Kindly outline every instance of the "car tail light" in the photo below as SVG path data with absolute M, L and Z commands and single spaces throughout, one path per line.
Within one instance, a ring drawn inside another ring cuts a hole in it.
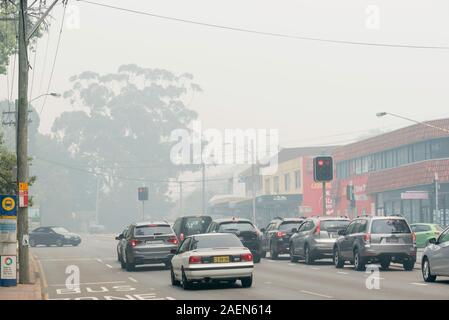
M 280 238 L 286 235 L 286 233 L 281 231 L 278 231 L 276 234 L 277 237 Z
M 240 260 L 243 262 L 248 262 L 253 261 L 253 255 L 250 253 L 246 253 L 248 254 L 243 254 L 240 256 Z
M 180 241 L 183 241 L 184 239 L 184 235 L 182 232 L 180 235 Z
M 189 259 L 189 264 L 196 264 L 201 263 L 201 257 L 199 256 L 190 256 Z
M 413 231 L 412 233 L 412 240 L 415 245 L 416 242 L 416 235 Z
M 179 242 L 176 236 L 174 237 L 167 238 L 169 239 L 167 241 L 170 243 L 177 245 Z
M 318 220 L 317 223 L 317 225 L 314 233 L 318 235 L 320 235 L 320 230 L 321 232 L 320 225 L 320 220 Z
M 371 234 L 369 233 L 365 233 L 364 236 L 364 241 L 366 242 L 370 242 L 371 240 Z
M 132 247 L 134 247 L 141 242 L 141 241 L 134 239 L 130 239 L 129 242 Z

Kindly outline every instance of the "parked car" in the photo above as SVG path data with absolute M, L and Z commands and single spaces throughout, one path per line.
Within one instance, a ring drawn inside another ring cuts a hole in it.
M 293 234 L 297 232 L 301 223 L 306 219 L 302 218 L 282 218 L 278 217 L 273 220 L 268 224 L 266 228 L 262 228 L 260 231 L 262 232 L 262 252 L 261 256 L 265 257 L 267 252 L 270 252 L 271 259 L 277 259 L 279 254 L 285 254 L 290 253 L 290 239 Z
M 78 246 L 81 242 L 81 238 L 78 234 L 72 233 L 63 227 L 55 226 L 50 226 L 46 227 L 39 227 L 35 229 L 30 233 L 29 238 L 30 247 L 34 247 L 38 245 L 44 245 L 48 246 L 55 245 L 61 247 L 67 245 Z
M 422 257 L 421 265 L 422 269 L 422 273 L 424 281 L 429 282 L 434 282 L 437 276 L 449 276 L 449 227 L 447 227 L 440 235 L 436 240 L 431 239 L 429 244 L 424 251 Z
M 196 216 L 186 216 L 180 217 L 176 219 L 173 225 L 173 229 L 177 236 L 180 241 L 183 241 L 185 237 L 192 235 L 197 234 L 205 233 L 209 226 L 212 221 L 212 217 L 205 215 L 198 215 Z
M 168 269 L 173 254 L 170 252 L 178 247 L 178 240 L 172 228 L 165 222 L 138 222 L 130 225 L 124 234 L 120 234 L 116 238 L 119 242 L 119 247 L 117 251 L 119 255 L 119 260 L 121 263 L 121 267 L 129 271 L 133 271 L 137 265 L 164 263 Z
M 261 232 L 255 227 L 251 221 L 247 219 L 234 217 L 230 218 L 217 219 L 212 221 L 206 233 L 232 233 L 236 235 L 240 239 L 244 246 L 248 248 L 253 255 L 253 259 L 255 263 L 259 263 L 261 259 L 262 253 L 262 245 L 261 247 L 262 236 Z
M 410 225 L 410 226 L 412 230 L 416 235 L 416 244 L 418 248 L 423 248 L 429 245 L 431 241 L 436 240 L 439 236 L 443 230 L 443 226 L 442 228 L 439 224 L 423 223 L 415 223 Z
M 368 263 L 380 262 L 382 269 L 388 269 L 391 262 L 401 263 L 404 269 L 408 271 L 412 270 L 416 261 L 416 252 L 417 252 L 415 235 L 411 230 L 405 218 L 392 216 L 385 217 L 381 216 L 369 216 L 355 219 L 348 225 L 346 229 L 339 232 L 340 237 L 337 240 L 334 247 L 334 263 L 337 268 L 343 268 L 345 261 L 350 261 L 354 264 L 354 268 L 360 271 L 365 270 L 365 265 Z
M 189 236 L 183 241 L 172 259 L 171 274 L 171 281 L 172 285 L 176 285 L 181 284 L 184 289 L 190 289 L 194 282 L 227 281 L 230 283 L 240 280 L 244 288 L 251 287 L 253 280 L 253 254 L 246 248 L 235 234 L 225 233 L 209 233 Z
M 129 227 L 128 225 L 115 239 L 118 240 L 117 245 L 117 260 L 120 262 L 122 262 L 122 249 L 121 240 L 124 238 Z
M 334 244 L 338 236 L 338 231 L 346 228 L 350 221 L 348 218 L 338 217 L 317 216 L 306 219 L 300 226 L 296 233 L 293 234 L 290 239 L 290 258 L 292 262 L 295 262 L 302 258 L 306 264 L 313 264 L 315 260 L 326 258 L 332 258 L 333 252 Z

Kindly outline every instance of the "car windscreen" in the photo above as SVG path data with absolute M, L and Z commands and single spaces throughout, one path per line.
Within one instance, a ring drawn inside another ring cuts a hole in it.
M 53 227 L 52 230 L 57 233 L 61 234 L 65 234 L 70 232 L 66 229 L 62 227 Z
M 189 217 L 191 218 L 187 218 L 185 223 L 184 230 L 185 235 L 191 235 L 205 233 L 211 222 L 211 218 L 209 217 Z
M 237 231 L 255 231 L 255 227 L 250 222 L 244 221 L 241 221 L 237 222 L 231 222 L 221 223 L 219 226 L 218 232 Z
M 324 220 L 320 221 L 320 230 L 323 231 L 337 231 L 341 229 L 345 229 L 349 224 L 351 222 L 347 220 Z
M 411 233 L 410 229 L 405 220 L 401 219 L 378 219 L 380 220 L 375 220 L 372 222 L 371 233 L 376 234 L 380 234 L 401 233 Z
M 148 236 L 155 235 L 172 234 L 173 232 L 170 226 L 168 225 L 144 225 L 142 226 L 137 226 L 134 231 L 134 235 L 137 236 Z
M 283 222 L 279 227 L 279 231 L 290 231 L 295 228 L 298 229 L 302 222 L 290 221 L 288 222 Z
M 232 234 L 227 235 L 221 235 L 201 236 L 193 238 L 192 246 L 192 250 L 198 249 L 211 248 L 219 248 L 240 247 L 244 247 L 238 237 Z

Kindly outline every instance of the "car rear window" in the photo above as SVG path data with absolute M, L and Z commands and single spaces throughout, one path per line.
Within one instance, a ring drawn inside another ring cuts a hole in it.
M 235 231 L 255 231 L 255 227 L 250 222 L 244 221 L 240 221 L 242 222 L 237 222 L 221 223 L 219 227 L 218 232 Z
M 243 245 L 236 235 L 232 234 L 225 235 L 221 235 L 201 236 L 193 238 L 192 246 L 192 250 L 198 249 L 209 248 L 220 248 L 239 247 L 243 247 Z
M 191 218 L 187 218 L 185 223 L 184 230 L 185 235 L 191 235 L 205 233 L 211 222 L 211 218 L 209 217 L 189 217 Z
M 282 231 L 290 231 L 294 228 L 298 229 L 302 222 L 290 221 L 288 222 L 284 222 L 279 226 L 279 230 Z
M 134 235 L 137 236 L 148 236 L 155 235 L 172 234 L 173 232 L 170 226 L 168 225 L 146 225 L 144 226 L 137 226 L 134 231 Z
M 321 220 L 320 223 L 320 230 L 323 231 L 336 231 L 342 229 L 344 229 L 349 225 L 350 221 L 346 220 Z
M 411 232 L 405 220 L 401 219 L 378 219 L 380 220 L 375 220 L 372 222 L 371 233 L 376 234 L 402 233 L 409 233 Z

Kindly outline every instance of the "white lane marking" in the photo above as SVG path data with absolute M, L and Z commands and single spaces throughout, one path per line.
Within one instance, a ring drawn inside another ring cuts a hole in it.
M 301 292 L 306 294 L 313 295 L 317 296 L 331 299 L 332 298 L 334 297 L 322 294 L 309 291 L 303 290 L 301 290 Z
M 413 283 L 409 283 L 413 285 L 423 286 L 427 286 L 427 284 L 422 283 L 418 283 L 414 282 Z
M 272 284 L 272 282 L 266 281 L 268 282 L 264 282 L 264 284 Z
M 112 265 L 106 264 L 105 263 L 106 266 L 112 269 L 114 267 Z
M 171 297 L 166 297 L 167 300 L 177 300 L 175 298 Z
M 136 283 L 139 282 L 137 280 L 131 277 L 128 277 L 129 280 Z
M 43 262 L 56 262 L 77 261 L 94 261 L 98 259 L 94 258 L 74 258 L 68 257 L 66 258 L 57 258 L 39 259 L 39 260 Z
M 126 283 L 126 281 L 113 281 L 109 282 L 93 282 L 79 283 L 79 285 L 88 285 L 105 284 L 111 284 L 122 283 Z M 51 286 L 66 286 L 66 284 L 51 284 L 53 285 L 48 285 Z
M 101 263 L 103 263 L 103 261 L 101 259 L 97 258 L 96 260 Z
M 343 274 L 346 275 L 350 273 L 340 271 L 336 273 L 341 274 Z
M 288 263 L 288 265 L 293 266 L 297 265 L 293 263 Z
M 320 270 L 320 268 L 316 267 L 311 267 L 311 269 L 316 270 Z

